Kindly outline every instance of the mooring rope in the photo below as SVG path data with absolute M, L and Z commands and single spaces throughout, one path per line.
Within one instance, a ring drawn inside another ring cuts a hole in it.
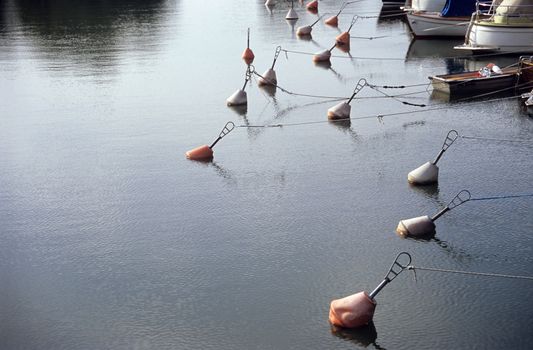
M 408 270 L 413 270 L 416 274 L 416 270 L 429 271 L 447 273 L 461 274 L 470 275 L 490 277 L 507 278 L 519 279 L 528 280 L 533 280 L 533 276 L 526 276 L 514 275 L 504 274 L 490 273 L 476 272 L 464 271 L 445 269 L 433 268 L 423 267 L 411 266 L 413 265 L 407 267 Z
M 405 59 L 403 58 L 397 58 L 391 57 L 387 58 L 381 57 L 367 57 L 347 56 L 343 56 L 333 55 L 330 57 L 338 58 L 368 60 L 388 60 L 405 61 Z M 311 55 L 312 57 L 316 53 L 312 53 L 301 51 L 292 50 L 282 49 L 285 53 L 292 53 L 306 55 Z
M 289 126 L 296 126 L 317 124 L 328 123 L 336 123 L 334 122 L 342 123 L 351 120 L 357 120 L 372 119 L 376 118 L 380 120 L 384 117 L 395 116 L 418 113 L 424 112 L 441 110 L 452 109 L 463 107 L 463 104 L 456 105 L 430 108 L 419 110 L 413 110 L 400 112 L 381 114 L 375 114 L 363 116 L 346 118 L 333 120 L 309 121 L 305 122 L 285 123 L 261 125 L 255 125 L 251 126 L 243 125 L 236 126 L 245 128 L 247 127 L 262 128 L 280 127 Z M 522 95 L 510 96 L 512 97 L 497 98 L 488 100 L 480 101 L 468 102 L 468 105 L 474 105 L 482 103 L 495 102 L 519 98 Z
M 507 142 L 515 142 L 519 143 L 528 142 L 533 142 L 533 139 L 506 139 L 494 138 L 484 137 L 470 136 L 460 135 L 461 138 L 466 139 L 481 140 L 488 141 Z
M 428 90 L 414 92 L 402 94 L 394 95 L 390 95 L 380 91 L 374 88 L 400 89 L 412 87 L 425 86 L 429 86 L 430 82 L 425 84 L 419 84 L 396 86 L 391 86 L 367 85 L 370 87 L 384 95 L 384 96 L 355 97 L 355 99 L 362 99 L 385 98 L 391 98 L 396 100 L 402 103 L 417 106 L 421 106 L 419 105 L 410 103 L 399 100 L 398 97 L 403 97 L 411 95 L 424 93 Z M 351 96 L 331 96 L 321 95 L 307 94 L 294 92 L 282 87 L 276 83 L 274 83 L 260 74 L 254 70 L 253 74 L 268 82 L 271 85 L 290 95 L 305 97 L 325 99 L 332 100 L 340 100 L 349 99 Z
M 470 201 L 474 201 L 493 200 L 504 199 L 513 198 L 532 197 L 533 197 L 533 194 L 521 194 L 519 195 L 505 195 L 488 197 L 472 198 L 471 197 Z

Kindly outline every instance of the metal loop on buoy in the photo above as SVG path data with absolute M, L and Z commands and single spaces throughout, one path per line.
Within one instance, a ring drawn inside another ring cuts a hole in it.
M 282 47 L 281 46 L 277 46 L 276 49 L 274 59 L 272 64 L 271 69 L 273 69 L 277 60 L 282 49 Z
M 448 204 L 448 205 L 436 214 L 430 219 L 432 222 L 439 218 L 441 216 L 448 211 L 470 200 L 471 199 L 471 195 L 469 191 L 467 190 L 461 190 Z
M 351 102 L 356 95 L 357 94 L 368 84 L 365 78 L 360 78 L 355 88 L 353 93 L 348 102 L 348 104 Z
M 465 190 L 462 190 L 451 200 L 447 206 L 450 210 L 470 200 L 471 198 L 471 194 L 468 190 L 464 189 Z
M 433 164 L 437 165 L 436 164 L 447 149 L 456 141 L 459 136 L 458 132 L 457 131 L 452 129 L 448 133 L 445 139 L 442 147 L 441 150 L 434 161 L 433 160 Z
M 409 267 L 412 261 L 411 255 L 406 252 L 400 252 L 396 257 L 384 279 L 369 295 L 372 300 L 380 291 L 383 287 L 393 280 L 402 272 Z
M 218 137 L 212 144 L 209 148 L 213 148 L 216 144 L 218 142 L 224 137 L 228 134 L 235 128 L 235 124 L 231 121 L 228 121 L 223 128 L 220 133 Z
M 358 15 L 354 15 L 352 19 L 351 23 L 347 31 L 348 32 L 350 32 L 351 29 L 356 22 L 358 18 Z

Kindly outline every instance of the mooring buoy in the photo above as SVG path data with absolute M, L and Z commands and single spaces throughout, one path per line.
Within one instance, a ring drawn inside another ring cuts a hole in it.
M 293 6 L 293 1 L 291 1 L 291 7 L 288 12 L 285 18 L 287 20 L 297 20 L 299 18 L 297 13 Z
M 306 7 L 308 10 L 316 12 L 318 9 L 318 0 L 314 0 L 310 2 L 306 5 Z
M 277 61 L 277 59 L 281 51 L 281 46 L 277 46 L 275 53 L 275 54 L 272 65 L 261 77 L 259 77 L 258 81 L 258 85 L 277 85 L 277 78 L 276 73 L 274 69 L 274 67 Z
M 216 144 L 225 136 L 231 132 L 235 127 L 234 123 L 230 121 L 226 123 L 219 135 L 217 139 L 209 146 L 207 145 L 203 145 L 186 152 L 186 157 L 191 160 L 207 161 L 213 159 L 213 149 Z
M 249 65 L 254 62 L 253 61 L 255 57 L 252 50 L 250 48 L 250 28 L 248 28 L 247 31 L 247 46 L 242 55 L 242 59 L 244 60 L 247 65 Z
M 435 229 L 436 227 L 434 222 L 445 213 L 450 210 L 470 200 L 472 196 L 468 190 L 462 190 L 449 202 L 447 206 L 431 217 L 427 216 L 422 216 L 409 219 L 400 220 L 400 221 L 396 229 L 397 234 L 404 238 L 408 236 L 419 237 L 430 236 L 435 234 Z
M 442 147 L 434 161 L 429 161 L 425 163 L 419 167 L 408 173 L 408 182 L 414 185 L 427 185 L 432 184 L 438 182 L 438 178 L 439 170 L 437 163 L 440 159 L 446 150 L 454 143 L 459 136 L 458 132 L 454 130 L 450 130 L 447 135 L 445 139 Z
M 345 7 L 346 7 L 347 3 L 345 2 L 344 2 L 336 15 L 333 16 L 328 18 L 325 20 L 325 24 L 336 27 L 337 25 L 338 27 L 338 17 Z
M 298 27 L 296 33 L 299 36 L 308 36 L 311 34 L 313 26 L 320 21 L 320 19 L 325 15 L 321 15 L 317 20 L 310 25 L 306 26 Z
M 254 68 L 251 64 L 247 68 L 245 76 L 245 80 L 244 84 L 242 88 L 236 91 L 229 97 L 228 97 L 226 101 L 228 106 L 237 106 L 246 105 L 247 103 L 247 95 L 246 91 L 244 91 L 248 82 L 251 78 L 251 74 L 254 72 Z
M 330 61 L 331 55 L 331 51 L 337 46 L 335 45 L 328 50 L 325 50 L 314 54 L 313 57 L 313 61 L 316 62 L 323 62 Z
M 357 15 L 354 15 L 352 19 L 351 23 L 347 31 L 346 31 L 342 33 L 336 37 L 336 42 L 341 45 L 348 45 L 350 42 L 350 31 L 355 23 L 357 21 L 358 17 Z
M 398 254 L 385 277 L 383 281 L 369 294 L 365 291 L 360 292 L 340 299 L 334 300 L 330 303 L 329 318 L 330 323 L 336 326 L 347 328 L 355 328 L 364 326 L 368 324 L 372 321 L 375 309 L 377 304 L 375 300 L 376 295 L 389 283 L 393 280 L 404 270 L 408 268 L 412 260 L 409 253 L 403 252 Z
M 350 104 L 356 95 L 363 87 L 367 85 L 367 79 L 361 78 L 358 82 L 350 99 L 346 102 L 342 102 L 328 109 L 327 115 L 329 120 L 335 120 L 346 119 L 350 118 L 351 108 Z

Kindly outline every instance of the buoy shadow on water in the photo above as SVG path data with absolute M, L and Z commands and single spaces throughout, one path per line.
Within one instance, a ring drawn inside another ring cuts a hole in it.
M 354 329 L 345 328 L 333 325 L 331 325 L 331 334 L 342 339 L 350 341 L 357 345 L 367 347 L 370 345 L 375 343 L 377 338 L 377 331 L 373 321 L 370 321 L 367 325 Z

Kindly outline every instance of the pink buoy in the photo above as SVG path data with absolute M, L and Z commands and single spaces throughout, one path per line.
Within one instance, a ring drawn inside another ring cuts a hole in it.
M 277 46 L 276 49 L 274 58 L 271 67 L 260 76 L 258 80 L 258 85 L 262 86 L 269 85 L 276 86 L 277 84 L 277 77 L 274 68 L 280 53 L 282 49 L 281 46 Z
M 230 121 L 226 123 L 226 124 L 220 133 L 218 137 L 210 146 L 206 145 L 203 145 L 186 152 L 186 157 L 191 160 L 203 161 L 207 161 L 213 159 L 213 149 L 216 144 L 225 136 L 231 132 L 235 127 L 234 123 Z
M 329 317 L 329 321 L 334 325 L 347 328 L 357 328 L 368 324 L 372 320 L 376 306 L 375 300 L 371 299 L 366 292 L 363 291 L 340 299 L 332 301 L 330 305 Z
M 250 30 L 248 27 L 247 34 L 247 46 L 242 55 L 242 58 L 248 66 L 249 65 L 254 62 L 253 61 L 255 57 L 254 53 L 253 52 L 250 48 L 249 46 L 250 40 Z
M 322 15 L 314 22 L 310 25 L 306 26 L 298 27 L 296 33 L 299 36 L 307 36 L 311 35 L 312 29 L 313 26 L 320 21 L 320 19 L 324 16 Z
M 330 303 L 329 316 L 330 323 L 338 327 L 351 328 L 357 328 L 367 325 L 372 321 L 376 306 L 375 296 L 380 292 L 383 287 L 389 283 L 399 274 L 408 267 L 411 262 L 411 256 L 405 252 L 401 252 L 395 259 L 383 281 L 369 294 L 364 291 L 339 299 L 334 300 Z

